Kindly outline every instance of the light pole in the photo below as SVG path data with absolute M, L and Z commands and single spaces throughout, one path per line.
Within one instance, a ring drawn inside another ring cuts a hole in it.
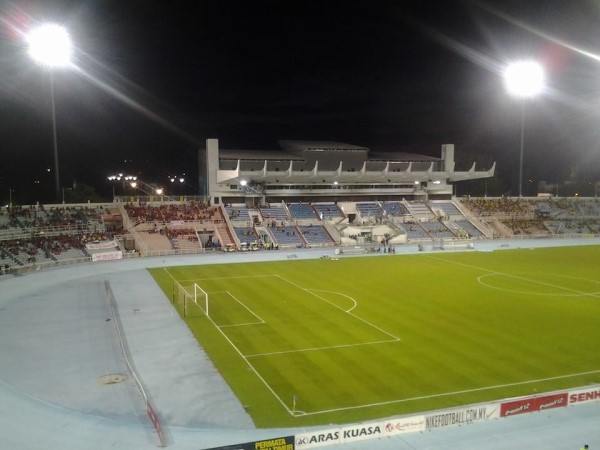
M 71 40 L 68 33 L 64 27 L 56 24 L 46 24 L 34 29 L 27 34 L 26 38 L 28 45 L 28 54 L 34 61 L 40 64 L 44 67 L 50 69 L 50 80 L 52 120 L 53 140 L 55 183 L 55 195 L 56 201 L 60 201 L 60 181 L 57 136 L 54 85 L 54 80 L 52 69 L 66 67 L 71 64 L 72 46 Z
M 510 94 L 521 98 L 521 123 L 520 146 L 519 171 L 519 197 L 522 197 L 523 165 L 524 144 L 525 122 L 525 100 L 538 94 L 544 89 L 544 71 L 542 67 L 539 63 L 532 61 L 520 61 L 508 65 L 504 73 L 504 79 L 507 90 Z

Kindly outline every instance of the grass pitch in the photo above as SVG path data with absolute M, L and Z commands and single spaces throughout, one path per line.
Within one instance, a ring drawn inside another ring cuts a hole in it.
M 209 316 L 191 301 L 186 305 L 188 316 L 183 318 L 249 413 L 258 427 L 279 427 L 352 422 L 543 392 L 600 382 L 600 246 L 486 252 L 438 253 L 256 263 L 172 267 L 150 271 L 170 300 L 174 301 L 174 280 L 185 286 L 196 283 L 209 294 Z M 175 300 L 174 305 L 182 312 L 181 304 Z

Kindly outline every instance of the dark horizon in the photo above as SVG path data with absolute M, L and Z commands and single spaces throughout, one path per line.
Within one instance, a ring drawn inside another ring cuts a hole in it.
M 113 187 L 105 177 L 116 172 L 140 174 L 154 183 L 185 172 L 190 194 L 197 188 L 197 153 L 207 138 L 218 138 L 222 148 L 275 150 L 279 139 L 326 140 L 366 146 L 375 151 L 405 151 L 438 157 L 442 144 L 455 143 L 457 164 L 468 168 L 474 159 L 485 165 L 497 160 L 497 176 L 489 182 L 490 195 L 516 194 L 520 130 L 520 101 L 505 93 L 501 71 L 510 60 L 534 57 L 546 67 L 547 89 L 543 94 L 526 102 L 524 167 L 525 193 L 535 193 L 538 182 L 563 183 L 573 174 L 582 184 L 600 181 L 600 150 L 597 143 L 598 100 L 597 59 L 588 53 L 600 39 L 597 26 L 600 8 L 588 3 L 534 1 L 378 2 L 367 7 L 331 1 L 317 3 L 243 2 L 165 2 L 151 1 L 59 1 L 10 2 L 0 8 L 2 71 L 0 82 L 2 101 L 2 164 L 0 168 L 0 202 L 7 203 L 9 188 L 16 203 L 48 202 L 54 199 L 54 183 L 49 74 L 28 58 L 20 32 L 49 19 L 65 24 L 76 46 L 75 63 L 81 70 L 61 70 L 54 73 L 57 132 L 61 187 L 71 187 L 74 181 L 92 186 L 100 194 L 109 198 Z M 482 193 L 482 183 L 464 188 Z

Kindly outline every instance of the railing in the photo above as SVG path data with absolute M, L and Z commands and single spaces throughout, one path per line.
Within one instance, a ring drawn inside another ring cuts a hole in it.
M 106 227 L 102 224 L 96 222 L 92 224 L 82 224 L 58 226 L 37 227 L 25 228 L 12 228 L 0 230 L 0 241 L 19 239 L 25 239 L 35 237 L 53 237 L 61 235 L 70 235 L 84 233 L 93 233 L 97 232 L 102 233 L 106 232 Z

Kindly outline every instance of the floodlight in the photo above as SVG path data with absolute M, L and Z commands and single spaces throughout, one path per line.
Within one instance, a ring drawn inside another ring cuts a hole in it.
M 64 67 L 69 65 L 71 61 L 72 51 L 72 43 L 69 35 L 65 28 L 56 24 L 46 24 L 34 29 L 26 36 L 26 40 L 29 46 L 28 53 L 33 60 L 45 66 L 52 67 Z
M 525 126 L 525 99 L 533 97 L 538 94 L 543 90 L 545 82 L 544 70 L 540 64 L 534 61 L 528 61 L 526 60 L 513 63 L 507 66 L 504 75 L 505 85 L 509 94 L 522 98 L 521 109 L 521 129 L 520 148 L 519 171 L 519 197 L 522 197 L 523 163 Z
M 246 186 L 248 184 L 246 180 L 241 180 L 240 183 L 241 186 Z
M 68 33 L 64 27 L 56 24 L 46 24 L 30 31 L 25 37 L 28 47 L 28 53 L 33 60 L 39 64 L 48 68 L 57 68 L 70 66 L 73 47 Z M 50 76 L 51 94 L 52 124 L 53 134 L 53 145 L 55 176 L 55 194 L 58 202 L 60 189 L 59 163 L 56 124 L 56 118 L 54 92 L 54 81 L 52 75 Z
M 504 77 L 507 90 L 511 95 L 522 97 L 531 97 L 536 95 L 543 90 L 545 80 L 544 71 L 541 65 L 534 61 L 520 61 L 508 65 L 504 73 Z

